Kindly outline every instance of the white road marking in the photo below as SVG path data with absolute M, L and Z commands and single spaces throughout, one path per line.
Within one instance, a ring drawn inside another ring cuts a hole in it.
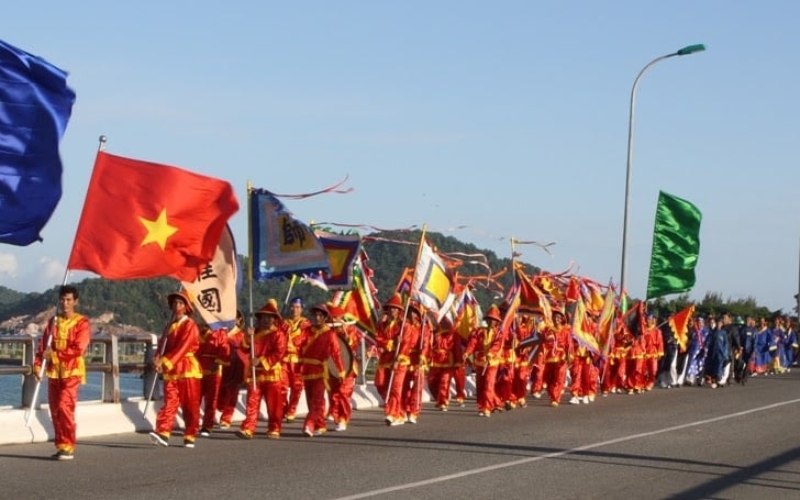
M 431 478 L 426 480 L 402 484 L 390 487 L 378 489 L 338 498 L 334 500 L 356 500 L 411 489 L 502 469 L 526 464 L 551 458 L 559 457 L 575 453 L 633 440 L 704 425 L 769 410 L 787 405 L 800 403 L 800 399 L 795 399 L 761 407 L 708 419 L 674 426 L 648 432 L 635 434 L 565 450 L 546 454 L 463 471 L 457 473 Z

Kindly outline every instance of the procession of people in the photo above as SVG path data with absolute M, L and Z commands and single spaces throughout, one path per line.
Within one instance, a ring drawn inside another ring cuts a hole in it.
M 280 439 L 284 423 L 294 422 L 299 396 L 304 392 L 307 410 L 301 433 L 312 438 L 330 431 L 345 432 L 352 417 L 352 398 L 356 377 L 365 370 L 368 359 L 360 363 L 354 355 L 363 339 L 368 338 L 375 356 L 373 379 L 388 426 L 419 423 L 424 391 L 429 392 L 434 410 L 446 412 L 454 403 L 462 407 L 467 373 L 475 380 L 474 406 L 478 416 L 488 418 L 495 413 L 527 407 L 529 398 L 539 399 L 546 395 L 551 407 L 567 404 L 588 404 L 611 394 L 642 394 L 653 389 L 692 386 L 715 388 L 745 382 L 748 376 L 778 375 L 789 371 L 797 358 L 798 343 L 795 325 L 787 318 L 776 318 L 771 324 L 765 319 L 733 318 L 728 314 L 692 317 L 683 339 L 653 313 L 646 313 L 637 329 L 620 320 L 614 330 L 613 346 L 605 357 L 590 349 L 579 335 L 574 335 L 571 308 L 553 303 L 548 319 L 539 308 L 519 307 L 509 313 L 507 304 L 492 304 L 466 338 L 458 333 L 450 317 L 436 323 L 420 304 L 396 294 L 385 303 L 376 336 L 367 336 L 347 318 L 344 310 L 331 302 L 310 307 L 307 319 L 301 298 L 293 298 L 289 315 L 284 317 L 273 298 L 255 313 L 255 327 L 244 329 L 241 322 L 230 331 L 206 332 L 200 339 L 198 354 L 204 378 L 213 373 L 214 381 L 185 396 L 171 388 L 157 420 L 157 429 L 151 434 L 154 443 L 167 447 L 175 410 L 196 400 L 194 409 L 183 409 L 188 417 L 183 444 L 192 448 L 200 419 L 200 396 L 204 398 L 201 436 L 210 436 L 212 424 L 224 429 L 231 425 L 230 389 L 245 390 L 245 418 L 234 435 L 247 440 L 259 435 L 262 403 L 266 406 L 267 421 L 263 434 L 270 439 Z M 181 311 L 191 312 L 191 307 L 175 307 L 182 294 L 172 294 L 169 301 L 177 323 L 181 323 Z M 238 381 L 225 376 L 225 370 L 240 364 Z M 162 371 L 168 365 L 174 371 L 175 362 L 162 357 L 155 360 Z M 207 369 L 205 359 L 215 359 L 218 368 Z M 171 345 L 170 337 L 178 328 L 169 327 L 165 342 Z M 219 398 L 208 393 L 207 387 L 218 387 Z M 165 385 L 175 385 L 175 374 L 165 378 Z M 185 338 L 187 355 L 195 343 Z
M 330 431 L 345 432 L 352 417 L 352 399 L 356 378 L 367 370 L 369 359 L 357 360 L 360 343 L 369 340 L 375 358 L 373 380 L 388 426 L 419 423 L 425 391 L 429 392 L 434 411 L 446 412 L 453 405 L 474 404 L 477 416 L 487 418 L 496 413 L 527 407 L 529 398 L 539 399 L 546 395 L 553 409 L 563 403 L 588 405 L 612 394 L 642 394 L 655 388 L 704 387 L 715 389 L 737 383 L 744 385 L 749 377 L 782 375 L 797 362 L 799 347 L 796 326 L 789 317 L 766 318 L 734 317 L 727 313 L 707 316 L 695 315 L 689 320 L 685 332 L 676 332 L 671 320 L 647 311 L 637 326 L 620 319 L 613 330 L 613 343 L 605 356 L 595 351 L 574 330 L 574 308 L 552 303 L 547 316 L 541 308 L 522 306 L 511 309 L 507 303 L 491 305 L 466 336 L 458 332 L 453 318 L 444 316 L 439 322 L 418 303 L 395 293 L 384 305 L 375 335 L 365 335 L 339 306 L 331 302 L 311 306 L 307 319 L 302 298 L 293 298 L 285 318 L 275 298 L 255 312 L 255 324 L 247 328 L 240 310 L 234 327 L 212 330 L 194 319 L 192 301 L 185 291 L 169 294 L 166 305 L 173 314 L 156 347 L 153 368 L 162 378 L 164 398 L 149 438 L 154 445 L 169 447 L 179 410 L 183 419 L 182 439 L 184 448 L 195 448 L 198 436 L 210 437 L 215 429 L 230 429 L 240 393 L 246 390 L 244 416 L 234 435 L 248 440 L 262 434 L 269 439 L 280 439 L 284 424 L 294 422 L 300 397 L 305 396 L 307 412 L 300 432 L 311 439 Z M 78 293 L 74 287 L 62 288 L 62 311 L 37 350 L 35 369 L 45 368 L 50 382 L 50 406 L 56 433 L 57 460 L 73 459 L 75 442 L 74 398 L 84 372 L 80 360 L 90 336 L 86 319 L 74 311 Z M 474 378 L 474 403 L 464 401 L 467 376 Z M 266 425 L 260 430 L 262 404 L 266 406 Z

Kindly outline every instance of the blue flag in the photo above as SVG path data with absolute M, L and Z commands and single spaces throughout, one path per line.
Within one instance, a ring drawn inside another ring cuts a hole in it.
M 58 148 L 59 142 L 65 131 L 75 99 L 75 92 L 66 85 L 67 73 L 39 57 L 23 51 L 0 40 L 0 243 L 25 246 L 41 239 L 40 232 L 51 216 L 62 194 L 61 182 L 62 166 Z
M 298 275 L 318 274 L 322 272 L 329 275 L 331 270 L 326 250 L 308 225 L 294 217 L 284 206 L 275 195 L 265 190 L 249 188 L 250 226 L 250 272 L 253 279 L 260 281 L 275 278 L 283 279 Z

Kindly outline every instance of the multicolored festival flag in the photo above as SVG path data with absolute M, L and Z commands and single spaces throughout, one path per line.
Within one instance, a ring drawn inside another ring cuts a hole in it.
M 76 96 L 66 83 L 67 73 L 43 59 L 0 40 L 0 243 L 24 246 L 41 240 L 40 232 L 52 215 L 61 197 L 62 163 L 59 154 L 59 143 L 66 129 Z
M 682 351 L 686 350 L 688 346 L 688 330 L 691 318 L 694 313 L 695 305 L 691 305 L 676 313 L 670 317 L 668 322 L 670 329 L 675 337 Z
M 609 285 L 606 294 L 598 320 L 597 329 L 597 339 L 602 356 L 607 357 L 613 348 L 616 311 L 614 300 L 614 292 L 612 286 Z
M 602 354 L 597 340 L 593 334 L 594 328 L 590 326 L 590 322 L 586 313 L 586 307 L 582 297 L 578 296 L 573 317 L 572 332 L 573 337 L 584 347 L 595 354 Z
M 67 268 L 91 271 L 108 279 L 127 279 L 171 276 L 183 281 L 194 281 L 213 258 L 228 220 L 240 207 L 229 182 L 174 167 L 116 156 L 100 151 L 97 156 Z
M 274 194 L 265 190 L 249 188 L 250 252 L 252 278 L 259 281 L 275 278 L 290 278 L 295 275 L 331 274 L 327 251 L 307 224 L 294 218 Z
M 314 234 L 323 246 L 327 254 L 330 272 L 321 276 L 328 290 L 349 289 L 353 287 L 353 269 L 361 247 L 361 237 L 357 234 L 338 234 L 330 233 L 320 230 L 315 230 Z
M 449 307 L 449 303 L 456 299 L 451 293 L 453 286 L 453 280 L 448 268 L 441 258 L 423 238 L 421 245 L 420 254 L 415 269 L 411 297 L 437 316 L 437 323 L 445 313 Z
M 184 288 L 192 299 L 196 308 L 203 320 L 213 331 L 224 327 L 229 328 L 235 324 L 237 308 L 237 288 L 240 283 L 239 266 L 234 239 L 230 227 L 226 226 L 213 258 L 203 269 L 197 279 L 191 282 L 181 282 Z

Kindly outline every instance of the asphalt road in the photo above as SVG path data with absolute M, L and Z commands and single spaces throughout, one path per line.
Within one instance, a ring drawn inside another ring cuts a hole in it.
M 199 440 L 196 449 L 183 449 L 177 436 L 169 448 L 153 447 L 145 434 L 124 434 L 79 442 L 74 462 L 52 462 L 53 443 L 0 446 L 0 489 L 4 498 L 157 499 L 251 498 L 256 499 L 431 499 L 572 498 L 635 499 L 688 498 L 779 500 L 800 498 L 800 372 L 751 379 L 746 387 L 659 389 L 640 395 L 612 395 L 588 405 L 548 407 L 546 401 L 535 401 L 528 407 L 479 419 L 473 400 L 444 414 L 427 405 L 418 425 L 384 426 L 381 409 L 357 411 L 348 431 L 311 438 L 301 437 L 301 422 L 285 425 L 282 440 L 266 440 L 263 433 L 251 441 L 240 440 L 229 430 Z

